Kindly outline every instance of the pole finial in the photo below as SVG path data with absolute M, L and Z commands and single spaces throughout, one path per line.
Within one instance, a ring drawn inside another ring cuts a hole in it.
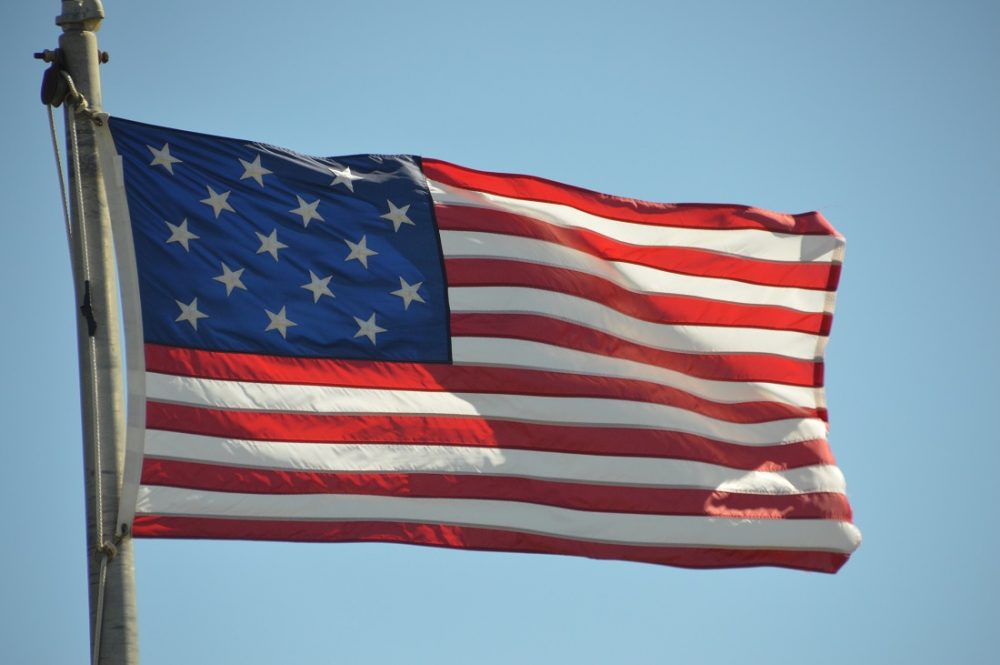
M 82 30 L 96 32 L 105 15 L 101 0 L 62 0 L 62 13 L 55 19 L 55 23 L 62 27 L 64 31 L 71 30 Z

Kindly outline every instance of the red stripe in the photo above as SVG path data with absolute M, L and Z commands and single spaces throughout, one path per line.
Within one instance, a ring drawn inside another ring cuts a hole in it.
M 811 212 L 795 215 L 778 213 L 745 206 L 725 204 L 674 204 L 656 203 L 609 195 L 533 176 L 494 173 L 470 169 L 439 160 L 424 158 L 422 162 L 423 171 L 428 178 L 451 186 L 516 198 L 567 205 L 586 212 L 608 218 L 650 225 L 713 229 L 759 229 L 792 234 L 840 236 L 819 212 Z
M 618 338 L 607 333 L 580 325 L 535 314 L 451 313 L 451 331 L 453 336 L 510 338 L 538 342 L 652 365 L 710 380 L 767 382 L 812 387 L 823 386 L 823 363 L 765 354 L 708 354 L 686 353 L 652 348 Z
M 803 312 L 783 307 L 745 304 L 687 296 L 635 292 L 622 287 L 608 279 L 564 268 L 555 268 L 513 259 L 447 259 L 446 264 L 449 287 L 493 286 L 500 287 L 526 287 L 561 293 L 594 301 L 634 318 L 659 324 L 727 326 L 793 331 L 816 335 L 828 335 L 831 317 L 827 314 Z
M 641 546 L 590 542 L 512 531 L 434 524 L 359 521 L 347 522 L 244 520 L 148 515 L 137 515 L 133 525 L 133 535 L 140 537 L 175 538 L 197 538 L 315 542 L 393 542 L 475 550 L 574 555 L 600 559 L 617 559 L 693 568 L 773 566 L 834 573 L 847 561 L 848 554 L 806 550 L 698 548 Z
M 825 492 L 791 495 L 764 495 L 693 489 L 638 487 L 465 474 L 401 473 L 345 473 L 294 471 L 242 468 L 147 457 L 143 465 L 142 484 L 171 486 L 200 490 L 268 494 L 349 494 L 423 498 L 474 499 L 526 502 L 582 510 L 647 514 L 708 516 L 741 519 L 831 519 L 851 521 L 851 510 L 843 494 Z
M 769 261 L 698 249 L 683 247 L 633 245 L 612 239 L 591 230 L 561 227 L 539 220 L 499 210 L 464 206 L 435 205 L 435 213 L 439 228 L 443 230 L 484 232 L 535 239 L 578 250 L 603 260 L 630 263 L 681 274 L 734 280 L 753 284 L 835 291 L 841 265 L 833 263 L 804 263 Z
M 661 404 L 680 408 L 730 422 L 755 423 L 794 418 L 814 418 L 824 416 L 817 410 L 783 403 L 763 401 L 729 404 L 713 402 L 677 389 L 646 381 L 540 371 L 490 367 L 327 359 L 308 359 L 206 351 L 146 345 L 147 370 L 161 373 L 222 380 L 449 392 L 611 398 Z
M 311 443 L 370 443 L 488 447 L 581 454 L 665 458 L 702 462 L 749 470 L 773 471 L 835 462 L 825 439 L 780 445 L 754 447 L 716 441 L 692 434 L 659 430 L 600 427 L 580 427 L 458 417 L 351 415 L 327 415 L 218 410 L 149 401 L 147 405 L 147 428 L 224 438 Z

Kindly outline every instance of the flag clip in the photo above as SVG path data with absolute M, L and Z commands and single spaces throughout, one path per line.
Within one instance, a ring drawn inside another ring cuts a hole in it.
M 87 321 L 88 333 L 89 337 L 95 337 L 97 329 L 97 322 L 95 318 L 91 302 L 90 285 L 89 279 L 84 281 L 84 290 L 83 303 L 80 307 L 81 313 Z

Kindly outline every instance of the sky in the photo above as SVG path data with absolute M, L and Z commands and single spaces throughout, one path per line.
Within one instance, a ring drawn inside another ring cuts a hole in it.
M 974 1 L 548 2 L 284 2 L 176 0 L 154 3 L 108 1 L 99 40 L 112 59 L 102 68 L 105 111 L 133 120 L 268 142 L 309 154 L 414 153 L 487 170 L 528 173 L 623 196 L 669 202 L 735 202 L 787 212 L 820 210 L 848 240 L 827 362 L 830 438 L 865 542 L 836 576 L 778 569 L 702 571 L 569 557 L 453 551 L 400 545 L 139 541 L 135 550 L 140 649 L 143 663 L 571 663 L 995 663 L 1000 530 L 989 525 L 1000 453 L 996 413 L 1000 304 L 995 249 L 1000 241 L 1000 84 L 1000 4 Z M 4 3 L 0 183 L 5 209 L 0 257 L 4 475 L 0 488 L 0 661 L 7 663 L 86 663 L 89 657 L 82 460 L 73 289 L 48 124 L 37 92 L 44 66 L 30 54 L 57 45 L 59 1 Z

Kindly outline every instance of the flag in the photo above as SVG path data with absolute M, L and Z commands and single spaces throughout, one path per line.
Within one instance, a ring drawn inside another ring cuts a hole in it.
M 102 135 L 123 294 L 129 378 L 129 437 L 122 511 L 136 537 L 320 541 L 382 541 L 479 550 L 565 554 L 704 568 L 768 565 L 835 572 L 859 543 L 841 474 L 828 447 L 822 353 L 829 333 L 844 240 L 818 212 L 791 216 L 738 205 L 660 204 L 610 196 L 534 177 L 483 172 L 437 160 L 404 155 L 307 156 L 263 143 L 210 136 L 111 118 Z

